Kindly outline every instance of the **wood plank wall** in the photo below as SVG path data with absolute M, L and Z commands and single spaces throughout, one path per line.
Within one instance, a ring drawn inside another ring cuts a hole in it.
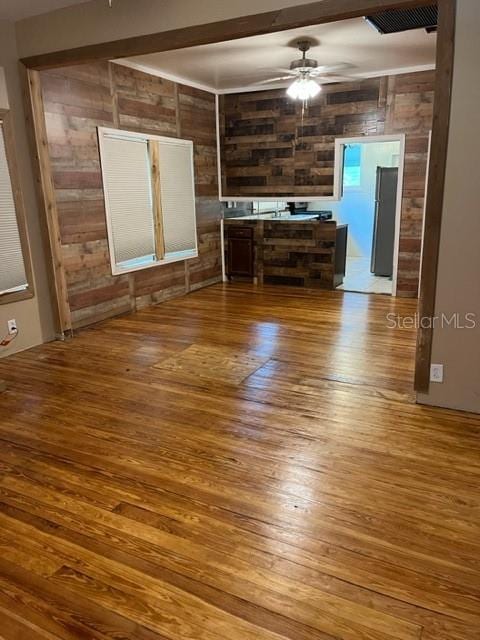
M 322 93 L 309 106 L 303 117 L 301 103 L 288 98 L 284 89 L 222 96 L 224 125 L 222 168 L 224 172 L 223 195 L 228 196 L 297 196 L 331 196 L 333 191 L 334 157 L 334 142 L 336 137 L 375 134 L 383 133 L 385 117 L 385 104 L 380 97 L 380 79 L 374 79 L 361 82 L 325 85 Z
M 63 263 L 66 274 L 69 304 L 74 328 L 165 300 L 220 280 L 221 276 L 220 230 L 221 206 L 218 200 L 216 146 L 215 102 L 214 95 L 116 64 L 100 62 L 93 64 L 42 71 L 40 75 L 45 114 L 47 136 L 52 167 L 61 235 Z M 97 126 L 108 126 L 193 140 L 195 147 L 195 172 L 199 258 L 113 277 L 110 268 L 97 132 Z
M 222 96 L 220 103 L 222 145 L 222 188 L 224 196 L 277 196 L 283 198 L 290 196 L 328 196 L 333 194 L 334 154 L 335 138 L 400 133 L 406 133 L 406 157 L 398 277 L 398 295 L 416 297 L 418 289 L 429 133 L 432 125 L 435 71 L 428 71 L 324 86 L 322 94 L 310 106 L 302 119 L 301 105 L 287 98 L 284 89 Z
M 385 134 L 406 133 L 405 166 L 398 266 L 398 294 L 407 297 L 417 297 L 419 286 L 420 268 L 428 159 L 429 138 L 432 127 L 434 95 L 435 72 L 431 71 L 395 76 L 391 76 L 388 81 L 387 104 Z

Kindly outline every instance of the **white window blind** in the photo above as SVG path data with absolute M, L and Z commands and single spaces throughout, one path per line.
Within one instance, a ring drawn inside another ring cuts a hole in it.
M 26 289 L 28 286 L 17 220 L 15 204 L 12 188 L 10 172 L 7 160 L 3 125 L 0 120 L 0 294 Z
M 110 256 L 113 274 L 124 273 L 198 256 L 197 245 L 193 152 L 193 145 L 191 141 L 101 127 L 98 130 L 101 156 Z
M 194 181 L 193 164 L 193 145 L 189 141 L 175 140 L 169 141 L 161 140 L 159 146 L 159 154 L 161 199 L 166 257 L 179 252 L 187 252 L 192 255 L 196 255 L 197 246 L 196 231 Z
M 147 141 L 143 139 L 138 140 L 105 135 L 102 141 L 102 166 L 105 196 L 116 265 L 126 265 L 154 261 L 155 247 L 151 179 Z

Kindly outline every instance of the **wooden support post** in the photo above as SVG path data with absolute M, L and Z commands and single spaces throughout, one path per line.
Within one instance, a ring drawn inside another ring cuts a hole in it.
M 39 206 L 45 222 L 45 246 L 49 271 L 50 290 L 52 298 L 57 332 L 60 336 L 72 329 L 71 318 L 61 244 L 60 229 L 49 152 L 39 72 L 29 69 L 26 73 L 25 84 L 27 121 L 33 160 L 33 165 Z
M 150 163 L 152 187 L 153 208 L 155 236 L 155 251 L 157 260 L 163 260 L 165 255 L 165 250 L 163 226 L 163 220 L 161 196 L 160 177 L 159 154 L 159 142 L 150 140 L 148 144 Z
M 425 212 L 423 255 L 421 269 L 419 318 L 433 319 L 435 313 L 436 292 L 443 204 L 445 185 L 453 76 L 456 10 L 456 0 L 439 0 L 439 20 L 437 54 L 437 65 L 431 149 L 428 182 L 428 189 Z M 427 393 L 430 385 L 430 368 L 433 337 L 433 321 L 420 326 L 417 336 L 417 344 L 415 378 L 415 391 Z

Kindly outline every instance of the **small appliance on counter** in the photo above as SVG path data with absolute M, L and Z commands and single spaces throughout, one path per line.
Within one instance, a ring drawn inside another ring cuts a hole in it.
M 317 216 L 317 220 L 325 221 L 332 220 L 333 216 L 332 211 L 324 210 L 308 210 L 308 203 L 304 202 L 288 202 L 287 207 L 289 210 L 291 215 L 307 215 Z

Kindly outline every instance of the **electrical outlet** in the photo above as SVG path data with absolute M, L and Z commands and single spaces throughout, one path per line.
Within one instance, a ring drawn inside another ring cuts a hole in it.
M 10 319 L 12 320 L 8 320 L 7 324 L 8 328 L 8 334 L 11 335 L 17 333 L 17 324 L 15 319 Z
M 431 367 L 430 377 L 430 381 L 436 383 L 443 383 L 444 379 L 444 365 L 440 364 L 432 364 Z

